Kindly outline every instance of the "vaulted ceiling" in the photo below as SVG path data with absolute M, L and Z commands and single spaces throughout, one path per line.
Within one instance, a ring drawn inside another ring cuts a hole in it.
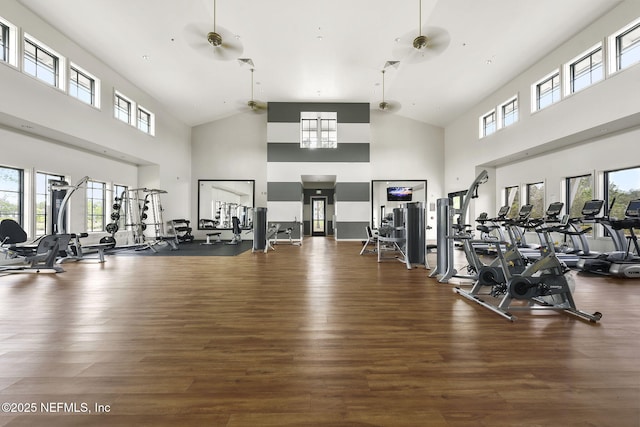
M 176 117 L 191 127 L 248 110 L 247 103 L 251 98 L 263 102 L 370 102 L 375 109 L 382 100 L 382 70 L 385 70 L 384 98 L 394 107 L 392 113 L 440 126 L 444 126 L 617 4 L 620 0 L 547 0 L 525 1 L 503 0 L 215 0 L 206 0 L 18 0 L 23 4 L 163 104 Z M 431 39 L 424 55 L 412 50 L 411 43 L 420 33 Z M 214 30 L 223 37 L 222 51 L 207 44 L 207 33 Z M 400 61 L 399 65 L 384 68 L 387 61 Z M 240 62 L 237 58 L 251 58 L 253 65 Z

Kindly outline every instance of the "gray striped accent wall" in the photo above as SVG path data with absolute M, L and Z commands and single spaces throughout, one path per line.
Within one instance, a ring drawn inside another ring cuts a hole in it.
M 370 182 L 337 182 L 335 191 L 336 199 L 342 202 L 369 202 L 371 193 L 370 186 Z
M 370 222 L 370 192 L 371 172 L 369 167 L 370 159 L 370 103 L 291 103 L 279 102 L 268 104 L 267 129 L 267 180 L 268 222 L 285 224 L 295 219 L 304 223 L 306 232 L 310 218 L 300 218 L 310 214 L 308 209 L 303 209 L 303 196 L 302 175 L 323 175 L 336 177 L 335 198 L 335 225 L 332 218 L 326 218 L 336 230 L 335 237 L 339 240 L 359 240 L 366 237 L 365 227 Z M 300 112 L 336 112 L 338 121 L 338 147 L 334 149 L 300 149 Z
M 339 144 L 337 148 L 333 149 L 316 149 L 312 150 L 305 148 L 301 148 L 298 144 L 286 143 L 273 143 L 269 142 L 267 146 L 267 161 L 270 162 L 370 162 L 370 145 L 367 143 L 347 143 Z
M 300 122 L 300 112 L 306 111 L 309 112 L 337 112 L 338 123 L 370 123 L 370 103 L 300 103 L 278 102 L 268 102 L 268 115 L 267 120 L 269 123 L 280 122 Z
M 300 182 L 267 182 L 267 201 L 284 201 L 289 202 L 302 200 L 303 187 Z

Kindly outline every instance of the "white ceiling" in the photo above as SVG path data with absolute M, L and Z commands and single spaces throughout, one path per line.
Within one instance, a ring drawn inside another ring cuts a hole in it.
M 243 44 L 240 57 L 251 58 L 255 66 L 255 99 L 264 102 L 370 102 L 374 109 L 382 99 L 381 72 L 387 60 L 401 60 L 399 68 L 389 68 L 385 75 L 385 99 L 400 107 L 396 114 L 437 125 L 444 126 L 617 4 L 618 0 L 423 0 L 419 16 L 420 0 L 216 0 L 216 30 L 224 35 L 225 29 L 234 35 L 223 40 Z M 213 0 L 18 0 L 23 4 L 163 104 L 176 117 L 192 127 L 243 111 L 252 94 L 250 68 L 239 63 L 229 50 L 230 60 L 218 60 L 205 41 L 207 31 L 213 30 Z M 443 53 L 412 63 L 400 53 L 419 32 L 420 18 L 424 34 L 429 36 L 432 28 L 444 28 L 451 40 Z M 201 28 L 202 36 L 189 37 L 192 28 Z M 204 46 L 195 49 L 194 42 Z

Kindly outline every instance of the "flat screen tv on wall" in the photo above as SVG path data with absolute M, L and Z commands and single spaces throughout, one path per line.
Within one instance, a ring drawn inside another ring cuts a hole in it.
M 407 202 L 412 200 L 412 187 L 387 187 L 387 201 L 398 201 Z

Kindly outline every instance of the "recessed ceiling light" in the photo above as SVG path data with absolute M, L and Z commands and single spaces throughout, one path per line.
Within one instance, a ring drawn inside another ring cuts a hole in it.
M 145 55 L 142 56 L 142 59 L 147 60 L 151 59 L 150 58 L 150 56 L 145 54 Z

